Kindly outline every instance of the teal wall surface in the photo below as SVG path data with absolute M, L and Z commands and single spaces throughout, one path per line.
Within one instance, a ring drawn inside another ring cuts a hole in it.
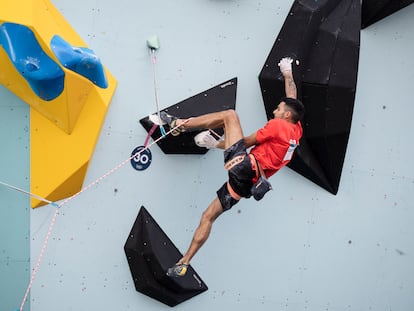
M 245 199 L 217 220 L 209 239 L 193 260 L 192 265 L 209 287 L 208 291 L 173 308 L 177 310 L 203 310 L 370 311 L 409 311 L 414 309 L 414 230 L 413 221 L 414 166 L 411 161 L 414 150 L 412 142 L 414 106 L 412 91 L 414 83 L 414 4 L 362 31 L 357 91 L 351 133 L 338 194 L 334 196 L 286 167 L 270 179 L 275 189 L 260 202 Z M 147 134 L 137 120 L 155 111 L 151 58 L 145 41 L 152 35 L 158 35 L 161 47 L 157 52 L 158 96 L 162 109 L 236 76 L 238 76 L 237 108 L 246 136 L 261 127 L 266 121 L 258 76 L 293 2 L 278 0 L 129 1 L 55 0 L 54 4 L 118 80 L 119 84 L 106 118 L 85 182 L 89 184 L 129 157 L 135 147 L 143 144 Z M 144 205 L 180 250 L 185 252 L 202 213 L 226 178 L 222 152 L 213 150 L 204 155 L 166 155 L 156 146 L 152 146 L 152 165 L 146 171 L 136 172 L 128 163 L 62 208 L 58 216 L 31 292 L 30 307 L 32 311 L 108 310 L 166 310 L 170 308 L 135 291 L 123 247 L 140 207 Z M 7 311 L 19 305 L 29 279 L 27 261 L 29 199 L 0 187 L 2 236 L 1 270 L 7 272 L 6 282 L 1 276 L 1 294 L 6 293 L 7 305 L 0 308 Z M 0 88 L 2 137 L 1 168 L 8 172 L 0 177 L 16 185 L 28 188 L 28 108 L 4 90 Z M 30 211 L 31 268 L 36 263 L 55 209 L 50 205 Z M 13 128 L 16 134 L 6 134 L 8 128 Z M 9 289 L 9 280 L 19 283 Z
M 30 275 L 30 213 L 29 198 L 25 195 L 0 185 L 0 310 L 14 310 L 19 307 L 29 281 Z M 0 166 L 0 181 L 29 191 L 30 178 L 29 165 L 30 154 L 29 149 L 29 134 L 30 124 L 29 107 L 2 86 L 0 86 L 0 141 L 1 145 Z M 29 302 L 24 310 L 29 310 L 30 302 Z

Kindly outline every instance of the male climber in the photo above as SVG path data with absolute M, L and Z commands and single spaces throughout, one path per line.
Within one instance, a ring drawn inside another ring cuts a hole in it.
M 197 145 L 208 148 L 218 148 L 225 149 L 224 156 L 225 167 L 228 171 L 228 180 L 217 192 L 217 196 L 203 213 L 199 225 L 194 234 L 189 248 L 182 258 L 172 267 L 168 269 L 167 275 L 173 277 L 184 276 L 191 259 L 206 241 L 209 235 L 214 221 L 224 212 L 232 208 L 242 197 L 247 198 L 251 197 L 255 187 L 261 188 L 263 180 L 271 176 L 290 161 L 294 149 L 298 144 L 302 134 L 301 120 L 305 110 L 303 105 L 297 98 L 297 91 L 292 72 L 292 58 L 284 57 L 278 64 L 284 78 L 286 97 L 282 98 L 273 112 L 274 118 L 268 121 L 264 127 L 246 137 L 243 134 L 238 115 L 233 109 L 199 116 L 184 120 L 168 115 L 164 112 L 161 113 L 161 120 L 169 124 L 170 128 L 178 128 L 178 133 L 193 128 L 204 128 L 209 129 L 224 128 L 224 140 L 218 141 L 208 131 L 202 132 L 194 138 Z M 248 153 L 247 148 L 254 146 Z M 266 187 L 265 192 L 271 187 Z

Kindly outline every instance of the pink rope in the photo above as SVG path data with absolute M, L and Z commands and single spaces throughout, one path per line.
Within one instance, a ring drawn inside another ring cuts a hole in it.
M 54 226 L 59 210 L 59 208 L 56 208 L 50 225 L 44 242 L 41 249 L 38 259 L 32 273 L 31 278 L 20 307 L 20 311 L 24 310 L 23 309 L 28 296 L 31 288 L 35 279 L 38 269 L 39 271 L 40 264 L 43 258 L 44 253 L 47 245 Z
M 146 138 L 144 142 L 144 146 L 145 148 L 148 144 L 150 138 L 154 132 L 155 130 L 158 126 L 157 124 L 153 124 L 153 125 L 149 132 L 148 133 Z
M 22 311 L 24 307 L 38 272 L 47 246 L 56 221 L 57 217 L 60 208 L 92 187 L 100 182 L 107 177 L 112 174 L 123 166 L 127 163 L 133 158 L 137 156 L 145 150 L 148 149 L 166 136 L 161 136 L 155 140 L 151 143 L 116 166 L 97 179 L 86 186 L 76 193 L 59 204 L 55 211 L 50 224 L 39 255 L 35 266 L 32 272 L 30 280 L 26 290 L 19 310 Z M 191 119 L 187 119 L 181 124 L 176 126 L 168 131 L 166 134 L 167 135 L 174 131 L 187 122 Z
M 214 135 L 220 140 L 223 138 L 216 132 L 212 129 L 209 129 L 210 132 Z

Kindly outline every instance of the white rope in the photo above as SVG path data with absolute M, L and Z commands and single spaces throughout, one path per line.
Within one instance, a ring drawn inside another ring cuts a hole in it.
M 46 203 L 51 204 L 57 206 L 58 206 L 56 203 L 46 199 L 40 196 L 33 193 L 29 192 L 17 187 L 11 185 L 0 181 L 0 184 L 14 190 L 21 192 L 30 196 Z
M 153 79 L 154 91 L 156 107 L 157 115 L 158 116 L 160 129 L 162 136 L 165 136 L 166 134 L 165 130 L 162 125 L 162 121 L 160 115 L 159 102 L 158 97 L 158 93 L 157 88 L 158 90 L 157 83 L 156 66 L 156 62 L 155 49 L 151 48 L 151 55 L 153 67 Z

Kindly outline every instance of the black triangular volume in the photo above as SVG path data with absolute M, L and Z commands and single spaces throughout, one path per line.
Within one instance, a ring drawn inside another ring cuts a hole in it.
M 307 59 L 322 20 L 327 16 L 337 4 L 340 0 L 326 0 L 316 2 L 312 0 L 306 0 L 304 1 L 295 1 L 269 54 L 259 76 L 259 80 L 261 87 L 267 118 L 269 119 L 273 116 L 272 112 L 278 102 L 285 94 L 285 90 L 283 78 L 278 67 L 278 63 L 282 57 L 289 56 L 300 61 L 301 66 L 293 66 L 293 71 L 299 94 L 301 98 L 301 78 L 303 65 Z
M 185 276 L 177 278 L 168 277 L 166 274 L 167 269 L 176 263 L 182 256 L 179 251 L 146 209 L 142 206 L 140 210 L 126 242 L 124 248 L 136 290 L 167 305 L 172 307 L 193 297 L 207 290 L 207 286 L 190 265 Z
M 312 181 L 319 186 L 332 193 L 336 193 L 337 189 L 332 188 L 331 183 L 325 173 L 325 170 L 320 166 L 320 162 L 315 156 L 313 152 L 309 150 L 309 145 L 306 140 L 302 140 L 300 146 L 298 146 L 295 152 L 295 161 L 291 161 L 289 164 L 290 168 L 296 171 L 300 170 L 300 174 L 306 178 Z
M 352 118 L 356 87 L 359 55 L 360 27 L 358 20 L 361 16 L 361 5 L 359 0 L 328 0 L 316 2 L 312 0 L 295 1 L 260 74 L 259 78 L 267 116 L 270 120 L 276 104 L 285 93 L 285 88 L 283 79 L 276 64 L 282 57 L 291 56 L 300 62 L 292 66 L 299 97 L 303 102 L 306 108 L 306 115 L 303 123 L 304 135 L 299 148 L 289 167 L 333 194 L 337 193 L 348 141 Z
M 236 105 L 237 82 L 237 78 L 233 78 L 205 91 L 191 97 L 167 108 L 163 110 L 169 114 L 181 118 L 187 118 L 230 109 L 235 109 Z M 170 135 L 156 143 L 165 154 L 205 154 L 209 149 L 198 147 L 194 141 L 194 136 L 203 130 L 202 129 L 189 132 L 184 132 L 177 136 Z M 148 133 L 154 124 L 149 120 L 149 116 L 141 119 L 140 122 Z M 155 140 L 161 137 L 161 133 L 158 128 L 151 136 Z M 220 135 L 224 134 L 222 129 L 214 129 Z
M 396 12 L 413 3 L 414 3 L 414 0 L 362 0 L 362 28 L 365 28 L 390 15 Z

